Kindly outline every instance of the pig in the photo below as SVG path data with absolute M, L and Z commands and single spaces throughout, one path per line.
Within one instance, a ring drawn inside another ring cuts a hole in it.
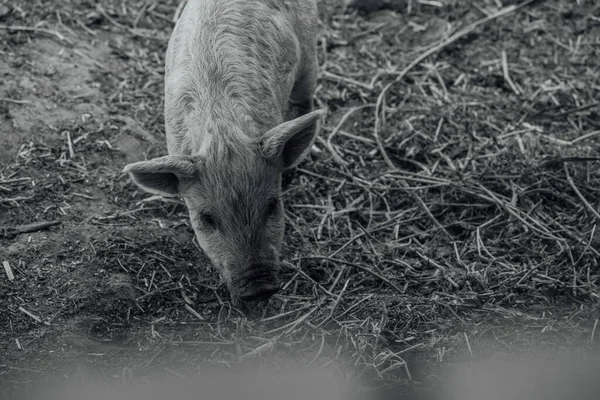
M 325 111 L 314 107 L 314 95 L 318 71 L 317 56 L 317 9 L 315 0 L 189 0 L 176 23 L 168 44 L 165 65 L 164 114 L 168 155 L 126 165 L 123 171 L 144 191 L 165 196 L 182 196 L 189 212 L 190 222 L 199 245 L 224 280 L 234 304 L 268 299 L 280 290 L 278 275 L 284 231 L 284 212 L 282 202 L 282 172 L 300 163 L 311 147 Z

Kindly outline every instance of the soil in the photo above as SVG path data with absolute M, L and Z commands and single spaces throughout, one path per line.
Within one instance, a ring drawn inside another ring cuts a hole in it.
M 283 271 L 283 280 L 291 283 L 281 296 L 244 314 L 230 307 L 225 287 L 195 244 L 183 202 L 152 197 L 138 189 L 121 171 L 127 163 L 166 154 L 162 109 L 164 51 L 178 5 L 176 0 L 127 2 L 57 1 L 0 1 L 0 261 L 9 264 L 14 280 L 0 267 L 0 392 L 8 393 L 45 382 L 93 380 L 128 382 L 167 372 L 177 375 L 201 368 L 229 368 L 255 352 L 310 361 L 326 343 L 327 354 L 366 380 L 377 381 L 381 376 L 348 367 L 348 362 L 373 353 L 368 365 L 377 365 L 376 355 L 401 356 L 410 368 L 396 368 L 392 379 L 406 389 L 443 362 L 463 357 L 468 344 L 485 354 L 487 343 L 502 348 L 489 329 L 506 332 L 509 349 L 527 347 L 543 332 L 546 343 L 589 345 L 598 321 L 597 261 L 584 248 L 594 234 L 589 214 L 581 207 L 580 231 L 574 257 L 584 256 L 579 264 L 567 263 L 577 274 L 588 275 L 586 294 L 558 283 L 551 271 L 527 288 L 515 284 L 506 292 L 489 294 L 505 283 L 488 277 L 484 261 L 469 260 L 439 269 L 460 248 L 437 235 L 426 235 L 421 243 L 430 250 L 426 255 L 396 246 L 389 254 L 375 251 L 380 260 L 395 256 L 421 267 L 405 270 L 389 279 L 404 290 L 402 297 L 377 277 L 391 272 L 384 264 L 376 276 L 348 266 L 348 296 L 365 303 L 331 301 L 331 306 L 346 319 L 355 319 L 353 334 L 338 327 L 316 335 L 319 322 L 309 318 L 298 337 L 269 342 L 279 328 L 297 320 L 293 316 L 269 319 L 299 306 L 320 304 L 317 283 L 334 277 L 329 264 L 316 260 L 304 261 L 302 274 L 290 267 Z M 406 93 L 429 98 L 437 96 L 424 81 L 425 67 L 388 92 L 388 108 L 399 108 L 381 134 L 393 150 L 394 161 L 414 172 L 422 165 L 434 170 L 429 147 L 413 143 L 402 145 L 393 138 L 407 120 L 416 132 L 435 132 L 442 115 L 453 115 L 460 124 L 442 126 L 449 144 L 444 150 L 454 162 L 477 156 L 459 141 L 451 140 L 453 132 L 468 132 L 473 143 L 482 140 L 499 141 L 494 127 L 527 122 L 566 142 L 598 128 L 598 108 L 591 108 L 574 122 L 548 116 L 600 101 L 600 80 L 589 66 L 599 55 L 600 23 L 598 7 L 568 0 L 554 0 L 528 6 L 525 11 L 494 21 L 435 55 L 441 76 L 432 78 L 440 88 L 445 84 L 456 102 L 449 105 L 443 101 L 425 110 Z M 322 137 L 326 138 L 349 108 L 378 98 L 364 87 L 374 75 L 392 65 L 405 66 L 428 46 L 446 38 L 449 26 L 472 22 L 501 2 L 488 1 L 475 8 L 462 1 L 403 2 L 376 10 L 351 11 L 340 1 L 321 2 L 321 64 L 338 77 L 322 76 L 316 98 L 330 110 Z M 284 175 L 287 203 L 327 204 L 327 196 L 344 192 L 343 174 L 328 174 L 332 162 L 322 142 L 316 141 L 322 152 Z M 484 149 L 503 172 L 515 174 L 545 157 L 596 156 L 594 143 L 583 143 L 572 154 L 543 147 L 538 136 L 524 136 L 520 143 Z M 300 218 L 305 209 L 292 209 L 284 252 L 294 260 L 321 245 L 319 218 Z M 520 87 L 561 86 L 530 101 L 516 102 L 498 64 L 484 62 L 498 57 L 504 48 Z M 347 157 L 373 150 L 372 117 L 366 114 L 348 119 L 344 132 L 365 138 L 364 147 L 348 148 Z M 508 239 L 486 249 L 510 263 L 527 265 L 526 251 Z M 357 163 L 354 183 L 387 169 L 380 156 L 376 164 Z M 550 260 L 560 266 L 569 254 L 540 243 L 539 261 L 561 252 Z M 475 230 L 456 223 L 449 229 L 459 242 L 471 240 Z M 457 204 L 448 219 L 464 214 L 460 199 L 446 199 L 442 189 L 431 188 L 441 202 Z M 19 226 L 46 221 L 58 221 L 50 228 L 20 233 Z M 413 207 L 410 198 L 388 193 L 399 211 Z M 353 245 L 332 258 L 365 259 Z M 408 243 L 427 229 L 399 227 Z M 451 85 L 459 79 L 478 88 L 466 92 Z M 368 202 L 355 220 L 369 224 Z M 481 223 L 494 219 L 493 209 L 478 216 Z M 475 118 L 467 102 L 484 104 Z M 554 200 L 559 214 L 573 205 Z M 430 203 L 443 224 L 451 224 Z M 580 51 L 566 51 L 574 46 L 579 39 Z M 472 268 L 472 273 L 461 279 L 465 268 Z M 575 179 L 586 180 L 583 168 Z M 598 182 L 594 171 L 587 182 Z M 343 335 L 350 344 L 338 345 Z M 385 210 L 383 202 L 371 206 Z

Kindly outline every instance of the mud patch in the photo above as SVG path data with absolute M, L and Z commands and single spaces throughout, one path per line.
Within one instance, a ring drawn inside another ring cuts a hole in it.
M 85 47 L 71 49 L 63 46 L 49 39 L 40 39 L 26 44 L 20 47 L 5 46 L 4 55 L 0 61 L 0 134 L 0 161 L 5 162 L 14 157 L 21 144 L 40 137 L 56 137 L 60 132 L 61 127 L 70 125 L 77 121 L 84 121 L 92 117 L 100 119 L 106 114 L 107 108 L 100 99 L 100 83 L 93 78 L 92 71 L 98 68 L 89 56 L 85 56 L 85 52 L 90 51 Z M 111 50 L 100 41 L 94 45 L 95 58 L 108 59 Z

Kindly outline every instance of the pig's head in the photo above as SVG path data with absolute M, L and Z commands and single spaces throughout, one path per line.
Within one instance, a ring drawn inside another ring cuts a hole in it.
M 200 246 L 226 281 L 233 301 L 252 301 L 270 298 L 280 287 L 277 275 L 284 229 L 284 218 L 281 197 L 281 177 L 284 170 L 297 164 L 310 146 L 315 134 L 315 126 L 322 111 L 318 110 L 279 125 L 265 133 L 260 141 L 253 146 L 242 147 L 220 140 L 213 140 L 199 156 L 178 156 L 172 155 L 126 165 L 124 172 L 129 172 L 134 182 L 146 191 L 166 196 L 182 196 L 189 210 L 190 220 Z

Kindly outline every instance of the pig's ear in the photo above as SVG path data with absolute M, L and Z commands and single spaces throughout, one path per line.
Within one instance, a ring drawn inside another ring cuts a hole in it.
M 289 121 L 285 122 L 273 128 L 265 133 L 263 143 L 263 153 L 266 158 L 274 160 L 277 159 L 281 160 L 284 168 L 288 168 L 292 167 L 302 160 L 302 156 L 311 144 L 317 131 L 315 127 L 311 129 L 311 125 L 316 124 L 318 119 L 325 114 L 325 110 L 316 110 Z
M 183 156 L 165 156 L 149 160 L 129 164 L 124 167 L 123 172 L 129 173 L 135 183 L 143 189 L 149 192 L 169 197 L 176 196 L 179 192 L 179 183 L 182 178 L 192 178 L 196 172 L 195 164 L 191 158 Z

